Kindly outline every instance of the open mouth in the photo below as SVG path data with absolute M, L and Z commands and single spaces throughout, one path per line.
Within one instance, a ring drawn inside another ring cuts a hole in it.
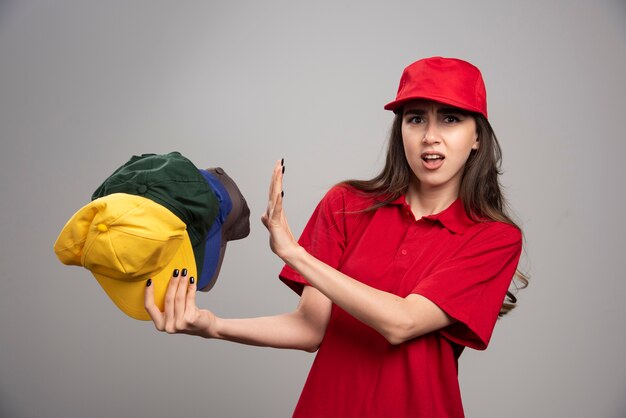
M 437 154 L 426 154 L 422 156 L 422 158 L 425 162 L 426 161 L 443 160 L 445 157 L 441 155 Z
M 428 153 L 424 153 L 420 156 L 424 162 L 425 167 L 429 169 L 436 169 L 440 167 L 443 163 L 445 156 L 439 153 L 434 153 L 430 152 Z

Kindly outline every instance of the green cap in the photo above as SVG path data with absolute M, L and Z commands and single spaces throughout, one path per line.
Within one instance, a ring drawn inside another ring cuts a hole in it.
M 125 193 L 145 197 L 167 208 L 187 225 L 187 230 L 193 249 L 198 275 L 200 275 L 204 260 L 206 237 L 219 212 L 219 203 L 212 189 L 192 162 L 178 152 L 172 152 L 164 155 L 152 154 L 143 154 L 139 156 L 134 156 L 126 163 L 120 167 L 101 184 L 92 195 L 92 200 L 115 193 Z

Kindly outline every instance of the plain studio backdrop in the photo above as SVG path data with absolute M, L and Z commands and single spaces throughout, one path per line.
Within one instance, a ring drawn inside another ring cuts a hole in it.
M 532 275 L 529 288 L 519 293 L 519 308 L 498 323 L 487 352 L 465 351 L 460 360 L 460 378 L 467 417 L 582 417 L 621 418 L 626 417 L 626 283 L 624 279 L 626 146 L 626 4 L 616 1 L 445 2 L 373 1 L 296 2 L 90 1 L 4 1 L 0 3 L 0 262 L 0 417 L 290 417 L 314 356 L 308 353 L 255 347 L 156 332 L 151 323 L 132 320 L 118 310 L 86 269 L 61 265 L 51 248 L 63 225 L 110 173 L 134 154 L 180 151 L 200 167 L 221 166 L 238 182 L 252 210 L 252 232 L 247 239 L 230 243 L 218 282 L 211 292 L 198 295 L 198 303 L 225 317 L 269 315 L 294 309 L 298 297 L 276 278 L 282 263 L 270 252 L 261 219 L 273 162 L 286 158 L 285 205 L 292 228 L 298 236 L 324 191 L 342 179 L 371 177 L 382 167 L 385 141 L 393 115 L 381 108 L 394 97 L 402 68 L 417 59 L 435 55 L 461 57 L 481 67 L 487 86 L 490 118 L 504 150 L 502 183 L 527 239 L 522 267 Z

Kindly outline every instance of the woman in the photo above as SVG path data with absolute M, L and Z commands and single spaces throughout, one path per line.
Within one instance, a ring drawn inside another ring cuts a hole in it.
M 149 285 L 146 292 L 146 308 L 159 331 L 187 333 L 257 345 L 318 351 L 294 414 L 298 417 L 463 417 L 457 374 L 457 360 L 465 346 L 486 349 L 497 317 L 513 308 L 515 297 L 503 303 L 516 269 L 522 247 L 522 232 L 506 215 L 498 181 L 499 146 L 487 119 L 486 95 L 480 70 L 463 60 L 435 57 L 414 62 L 404 70 L 396 99 L 384 107 L 395 112 L 385 167 L 376 178 L 366 181 L 350 180 L 333 187 L 318 205 L 298 242 L 293 238 L 283 210 L 283 162 L 276 162 L 271 183 L 268 207 L 261 220 L 270 232 L 270 247 L 286 264 L 279 277 L 302 296 L 295 312 L 269 317 L 227 320 L 196 307 L 194 281 L 174 273 L 166 295 L 165 312 L 156 309 Z

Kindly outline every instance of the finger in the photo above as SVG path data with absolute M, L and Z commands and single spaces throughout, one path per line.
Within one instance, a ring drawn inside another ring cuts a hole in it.
M 281 167 L 279 173 L 278 171 L 276 188 L 277 198 L 279 194 L 281 200 L 284 194 L 283 189 L 283 181 L 285 170 L 285 166 L 281 164 Z
M 284 166 L 279 167 L 274 183 L 274 196 L 271 215 L 270 213 L 271 221 L 275 222 L 280 220 L 280 219 L 283 214 L 283 208 L 282 203 L 284 195 L 283 184 Z
M 180 271 L 178 269 L 174 269 L 167 288 L 165 296 L 164 307 L 164 325 L 165 331 L 170 333 L 175 331 L 174 327 L 175 315 L 174 308 L 175 310 L 175 298 L 177 287 L 178 289 Z
M 186 308 L 185 313 L 186 321 L 189 322 L 193 320 L 193 316 L 197 310 L 196 301 L 196 294 L 197 286 L 196 281 L 194 277 L 190 277 L 188 287 L 187 285 L 186 302 Z
M 274 211 L 276 203 L 280 200 L 282 192 L 282 179 L 283 175 L 282 170 L 285 167 L 277 164 L 274 171 L 272 180 L 271 195 L 270 201 L 271 201 L 272 210 Z
M 278 165 L 278 161 L 274 169 L 272 180 L 271 195 L 270 200 L 275 202 L 278 197 L 281 193 L 282 189 L 282 180 L 285 167 L 284 164 L 284 159 L 282 159 Z
M 184 328 L 184 322 L 186 297 L 188 285 L 188 270 L 185 268 L 183 268 L 181 274 L 175 296 L 175 302 L 174 313 L 175 323 L 178 329 Z
M 282 164 L 284 159 L 276 161 L 272 174 L 270 182 L 268 197 L 268 203 L 265 211 L 261 218 L 262 223 L 267 227 L 268 227 L 267 221 L 271 218 L 274 209 L 276 198 L 276 183 L 277 179 L 282 172 Z
M 276 176 L 277 176 L 278 172 L 282 170 L 281 168 L 281 164 L 282 160 L 278 160 L 275 164 L 272 174 L 269 191 L 268 200 L 270 203 L 273 199 L 273 197 L 275 192 L 274 188 Z
M 164 321 L 163 314 L 156 305 L 154 299 L 154 286 L 152 286 L 152 280 L 149 278 L 146 284 L 146 288 L 144 294 L 144 305 L 147 312 L 154 324 L 156 328 L 160 331 L 164 331 Z

